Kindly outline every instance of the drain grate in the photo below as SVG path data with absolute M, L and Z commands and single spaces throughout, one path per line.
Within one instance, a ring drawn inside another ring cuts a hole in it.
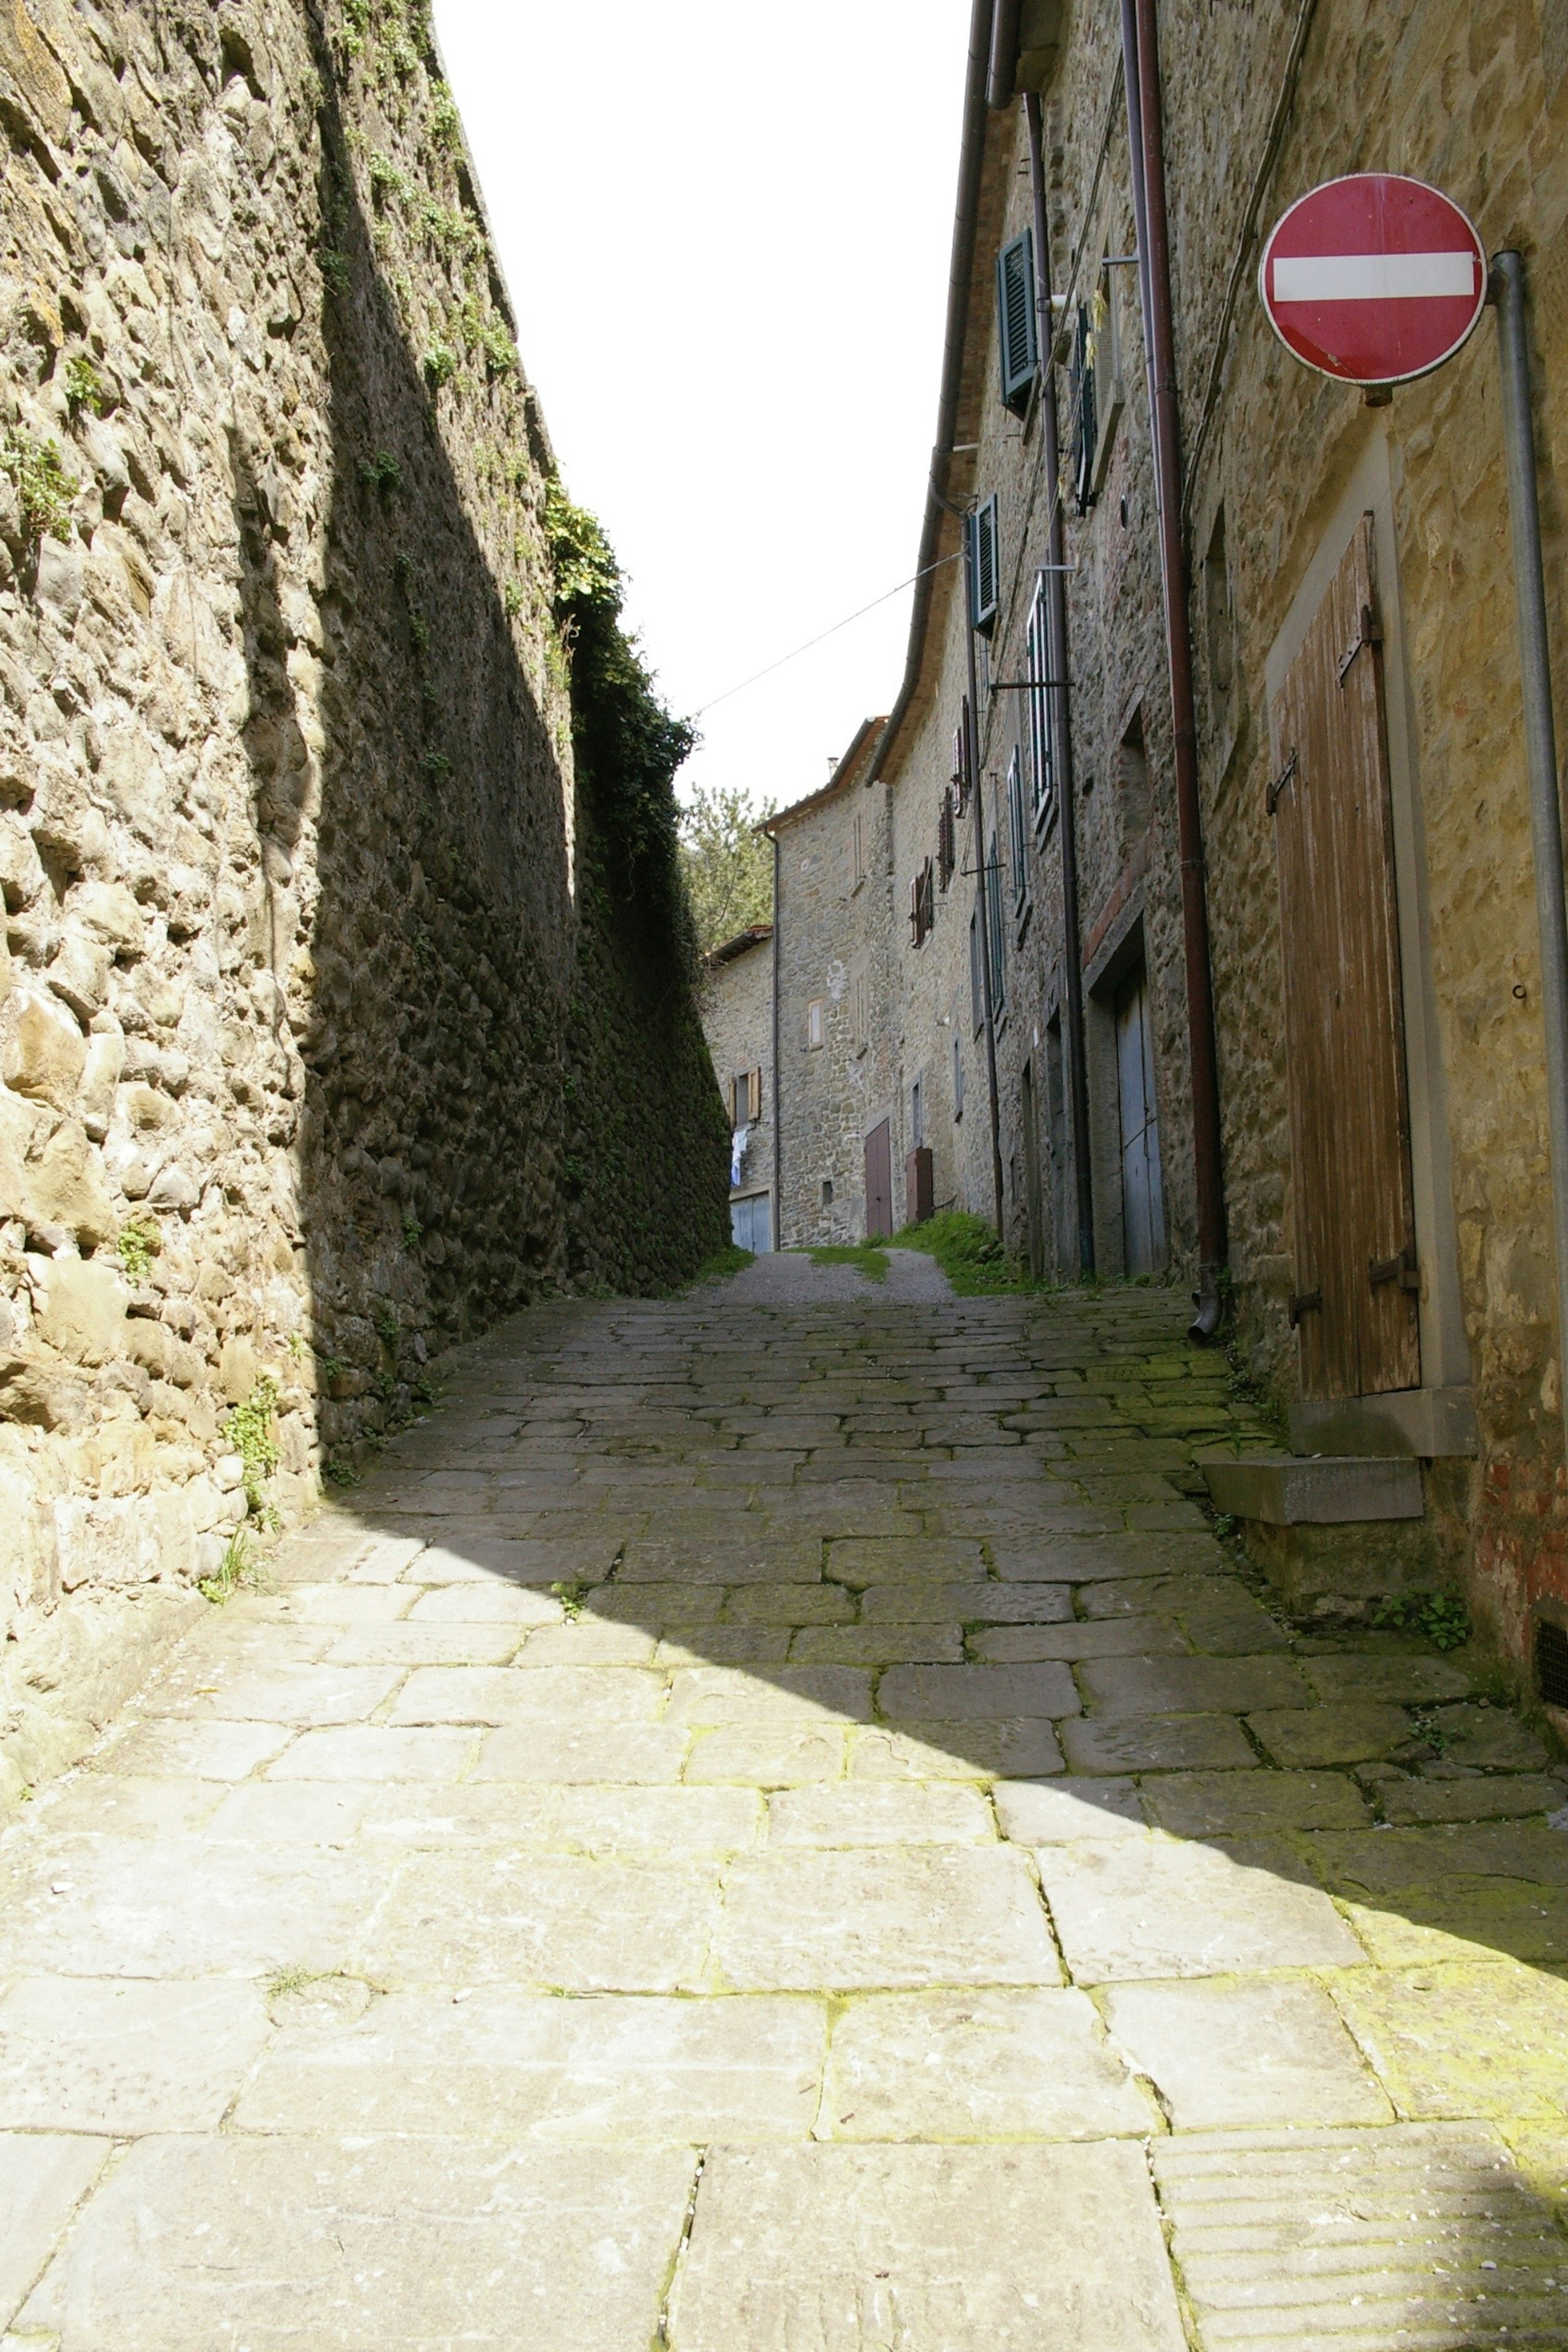
M 1535 1648 L 1536 1675 L 1540 1696 L 1545 1704 L 1568 1709 L 1568 1630 L 1548 1620 L 1540 1620 L 1536 1627 Z

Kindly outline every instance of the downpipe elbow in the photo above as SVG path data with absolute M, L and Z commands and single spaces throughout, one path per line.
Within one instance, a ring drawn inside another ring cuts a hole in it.
M 1196 1346 L 1215 1345 L 1219 1338 L 1225 1314 L 1225 1298 L 1219 1281 L 1220 1268 L 1210 1264 L 1199 1269 L 1199 1286 L 1191 1293 L 1196 1314 L 1188 1328 L 1187 1338 Z

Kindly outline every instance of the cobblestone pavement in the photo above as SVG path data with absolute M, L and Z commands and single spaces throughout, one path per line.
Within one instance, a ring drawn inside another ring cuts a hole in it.
M 1223 1363 L 1186 1349 L 1171 1295 L 1140 1290 L 1068 1300 L 752 1306 L 721 1289 L 676 1303 L 542 1307 L 470 1351 L 445 1409 L 400 1441 L 375 1478 L 279 1556 L 278 1590 L 215 1610 L 81 1770 L 37 1800 L 5 1841 L 0 1943 L 0 2320 L 6 2352 L 1298 2352 L 1568 2344 L 1568 1851 L 1562 1782 L 1520 1721 L 1473 1694 L 1464 1665 L 1402 1637 L 1293 1639 L 1257 1600 L 1190 1500 L 1190 1450 L 1233 1423 Z

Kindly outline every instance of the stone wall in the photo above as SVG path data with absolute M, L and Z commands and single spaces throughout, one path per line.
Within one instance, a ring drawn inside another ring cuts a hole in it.
M 84 1662 L 132 1674 L 142 1640 L 247 1526 L 260 1534 L 310 1509 L 321 1475 L 417 1409 L 443 1349 L 552 1285 L 675 1279 L 722 1235 L 722 1193 L 672 855 L 655 771 L 674 748 L 624 661 L 583 671 L 578 584 L 563 562 L 553 464 L 426 19 L 411 1 L 183 6 L 0 0 L 5 215 L 0 265 L 0 873 L 8 922 L 0 985 L 0 1507 L 10 1531 L 0 1583 L 6 1679 L 0 1743 L 24 1780 L 71 1748 L 97 1704 Z M 635 809 L 612 771 L 633 735 L 640 762 Z M 589 1162 L 618 1175 L 595 1193 Z
M 773 1180 L 774 1077 L 773 1024 L 773 938 L 770 930 L 750 943 L 710 954 L 700 990 L 699 1005 L 714 1077 L 728 1115 L 733 1116 L 732 1091 L 737 1076 L 760 1071 L 761 1108 L 756 1120 L 748 1119 L 749 1101 L 737 1123 L 748 1129 L 739 1185 L 731 1186 L 731 1200 L 772 1192 Z
M 903 1183 L 897 1074 L 889 1017 L 889 972 L 900 911 L 893 902 L 886 793 L 865 785 L 879 723 L 873 720 L 841 763 L 830 787 L 768 822 L 778 841 L 779 1024 L 780 1125 L 783 1137 L 779 1246 L 858 1243 L 866 1234 L 865 1137 L 885 1116 L 890 1119 L 894 1223 L 902 1222 Z M 823 1044 L 808 1044 L 811 1003 L 824 1005 Z M 857 871 L 856 824 L 861 849 Z

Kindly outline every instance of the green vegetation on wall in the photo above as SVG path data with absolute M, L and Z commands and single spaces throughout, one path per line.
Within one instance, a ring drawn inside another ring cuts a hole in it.
M 571 1268 L 614 1289 L 643 1293 L 683 1279 L 728 1239 L 727 1129 L 692 994 L 697 943 L 681 877 L 673 779 L 692 744 L 691 730 L 667 709 L 636 643 L 621 626 L 622 575 L 600 525 L 551 484 L 544 516 L 555 580 L 555 615 L 569 656 L 577 790 L 578 984 L 570 1022 L 567 1120 Z

